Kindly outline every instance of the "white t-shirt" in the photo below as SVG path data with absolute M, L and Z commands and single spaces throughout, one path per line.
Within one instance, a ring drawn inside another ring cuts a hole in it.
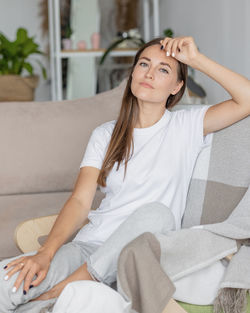
M 148 128 L 135 128 L 133 132 L 134 144 L 134 153 L 128 163 L 126 176 L 123 182 L 124 162 L 116 172 L 117 162 L 108 176 L 105 188 L 101 187 L 101 191 L 106 194 L 100 205 L 97 209 L 90 212 L 88 217 L 90 222 L 79 231 L 74 240 L 97 243 L 102 244 L 135 209 L 148 202 L 158 201 L 170 208 L 175 218 L 176 229 L 181 229 L 181 221 L 185 208 L 188 189 L 195 163 L 200 151 L 205 147 L 211 144 L 211 134 L 203 137 L 203 122 L 205 114 L 210 105 L 206 105 L 201 108 L 190 108 L 171 112 L 167 110 L 158 122 Z M 80 166 L 90 166 L 101 169 L 102 164 L 116 121 L 111 121 L 103 124 L 93 131 Z

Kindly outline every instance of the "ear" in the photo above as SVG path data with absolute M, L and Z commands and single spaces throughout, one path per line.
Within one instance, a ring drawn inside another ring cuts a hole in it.
M 179 92 L 182 87 L 184 83 L 183 80 L 179 82 L 178 82 L 176 86 L 172 92 L 171 91 L 171 95 L 175 95 Z

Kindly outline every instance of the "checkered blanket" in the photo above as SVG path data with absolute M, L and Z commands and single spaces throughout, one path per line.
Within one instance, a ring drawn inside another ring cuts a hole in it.
M 122 252 L 119 259 L 117 280 L 118 290 L 126 300 L 132 303 L 133 312 L 148 313 L 161 313 L 175 291 L 173 281 L 207 266 L 215 261 L 223 258 L 230 254 L 235 253 L 227 269 L 214 304 L 214 311 L 219 313 L 222 308 L 225 313 L 238 313 L 243 312 L 246 300 L 246 293 L 250 288 L 250 249 L 249 245 L 250 229 L 250 116 L 236 123 L 213 134 L 211 145 L 202 150 L 197 160 L 190 184 L 185 212 L 182 222 L 183 229 L 166 235 L 145 233 L 130 243 L 131 250 L 127 249 Z M 204 225 L 203 229 L 189 229 L 196 225 Z M 184 106 L 179 105 L 174 109 L 182 109 Z M 135 248 L 136 254 L 132 253 Z

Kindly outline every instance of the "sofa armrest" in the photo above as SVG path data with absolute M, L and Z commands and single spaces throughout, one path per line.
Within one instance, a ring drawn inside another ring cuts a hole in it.
M 14 237 L 15 242 L 18 248 L 24 253 L 35 251 L 39 249 L 41 245 L 39 242 L 39 238 L 47 236 L 52 228 L 56 219 L 58 214 L 42 217 L 27 220 L 21 223 L 16 227 Z M 88 223 L 88 219 L 81 225 L 83 226 Z

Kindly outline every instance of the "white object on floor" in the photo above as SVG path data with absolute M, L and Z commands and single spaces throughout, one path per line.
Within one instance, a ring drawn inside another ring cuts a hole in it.
M 104 284 L 99 282 L 89 281 L 77 281 L 68 284 L 64 289 L 57 301 L 53 309 L 53 313 L 98 313 L 131 313 L 131 304 L 125 301 L 121 295 L 110 287 Z

